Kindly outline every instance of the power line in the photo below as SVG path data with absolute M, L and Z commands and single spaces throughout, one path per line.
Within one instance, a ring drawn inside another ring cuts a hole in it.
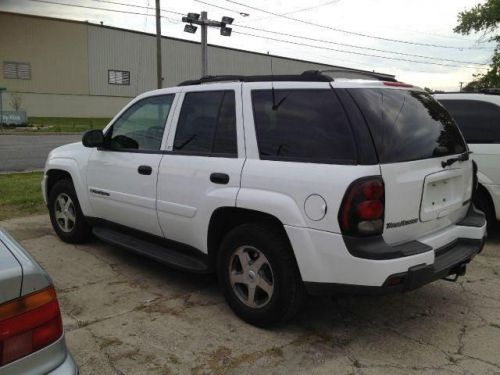
M 261 12 L 293 21 L 317 27 L 343 33 L 369 38 L 403 44 L 414 45 L 429 47 L 464 50 L 462 49 L 488 49 L 477 47 L 478 48 L 466 47 L 461 47 L 449 46 L 437 44 L 423 43 L 389 38 L 371 35 L 337 28 L 300 19 L 277 13 L 269 11 L 249 5 L 244 4 L 233 0 L 223 0 L 230 3 L 231 3 Z
M 341 0 L 331 0 L 317 5 L 306 7 L 294 10 L 287 12 L 281 14 L 283 15 L 288 15 L 296 13 L 302 12 L 319 8 L 328 5 L 339 2 Z
M 116 5 L 120 5 L 132 7 L 145 9 L 150 10 L 155 10 L 155 8 L 153 7 L 147 6 L 143 6 L 132 4 L 125 3 L 107 0 L 91 0 L 93 1 L 101 3 L 107 3 Z M 164 10 L 166 9 L 161 9 L 162 12 L 166 12 L 168 13 L 180 15 L 184 15 L 184 13 L 172 11 Z
M 462 64 L 479 65 L 488 65 L 482 63 L 459 60 L 450 59 L 427 56 L 423 55 L 413 54 L 375 48 L 343 43 L 330 41 L 329 40 L 313 38 L 287 33 L 280 32 L 258 28 L 253 27 L 245 25 L 235 24 L 233 22 L 233 26 L 259 31 L 280 35 L 303 39 L 313 41 L 337 45 L 341 46 L 373 51 L 393 54 L 411 57 L 423 58 L 428 59 L 439 61 L 445 61 L 458 63 Z
M 280 39 L 248 33 L 244 33 L 236 31 L 232 33 L 236 33 L 263 39 L 281 42 L 297 45 L 320 49 L 325 49 L 337 52 L 359 55 L 364 56 L 380 58 L 384 59 L 408 62 L 441 66 L 452 67 L 475 69 L 487 69 L 485 68 L 473 67 L 467 66 L 463 66 L 447 64 L 443 64 L 435 62 L 426 61 L 422 61 L 392 57 L 386 56 L 376 55 L 353 51 L 349 51 L 326 47 L 322 46 L 318 46 Z
M 63 3 L 47 0 L 30 0 L 28 1 L 43 3 L 66 6 L 82 8 L 94 10 L 99 10 L 112 12 L 128 14 L 137 15 L 147 16 L 151 17 L 155 17 L 155 15 L 153 15 L 145 13 L 141 13 L 123 10 L 114 9 L 106 8 L 99 8 L 87 6 L 76 4 L 69 4 Z M 183 14 L 177 12 L 165 11 L 165 12 L 177 14 Z M 165 16 L 161 16 L 161 17 L 169 20 L 173 20 L 173 19 Z M 103 0 L 98 0 L 101 1 Z
M 240 14 L 245 12 L 240 12 L 236 10 L 227 8 L 222 6 L 217 5 L 208 3 L 204 1 L 200 0 L 193 0 L 196 2 L 211 6 L 216 8 L 231 12 L 236 14 Z
M 386 53 L 394 54 L 404 56 L 422 58 L 434 60 L 439 61 L 445 61 L 457 63 L 461 64 L 482 65 L 486 65 L 488 64 L 460 60 L 441 58 L 422 55 L 412 54 L 388 50 L 362 46 L 354 44 L 349 44 L 314 38 L 306 37 L 294 34 L 286 33 L 270 30 L 253 27 L 245 25 L 237 24 L 233 24 L 233 26 L 259 31 L 297 38 L 301 38 L 301 39 L 320 42 L 342 46 L 347 47 Z M 229 8 L 219 7 L 218 5 L 212 4 L 202 0 L 194 0 L 194 1 L 218 8 L 230 11 L 237 13 L 237 11 L 231 10 Z M 98 1 L 100 0 L 93 0 Z
M 417 63 L 453 67 L 462 67 L 462 66 L 447 64 L 442 64 L 434 62 L 422 61 L 393 57 L 376 55 L 359 52 L 330 48 L 322 46 L 315 46 L 292 41 L 247 33 L 232 31 L 239 34 L 240 34 L 262 39 L 271 40 L 290 44 L 303 46 L 334 51 L 342 53 L 352 54 L 371 57 L 382 58 L 382 59 Z M 105 8 L 99 8 L 75 4 L 69 4 L 48 0 L 28 0 L 30 1 L 51 4 L 68 6 L 96 10 L 108 11 L 120 13 L 149 16 L 154 16 L 149 14 L 129 11 Z M 466 66 L 466 68 L 473 69 L 487 69 L 485 68 L 478 68 Z M 174 21 L 173 19 L 165 16 L 160 16 L 163 18 Z M 178 12 L 170 12 L 174 14 Z M 105 0 L 98 0 L 103 1 Z

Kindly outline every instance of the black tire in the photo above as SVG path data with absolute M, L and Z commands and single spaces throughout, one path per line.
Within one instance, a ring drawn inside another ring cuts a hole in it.
M 87 222 L 81 210 L 79 203 L 73 184 L 70 180 L 65 179 L 57 181 L 50 191 L 48 201 L 49 214 L 53 228 L 59 238 L 65 242 L 74 244 L 87 242 L 91 237 L 91 227 Z M 56 218 L 56 211 L 60 206 L 57 202 L 57 200 L 62 197 L 69 197 L 72 202 L 72 206 L 71 213 L 75 219 L 73 224 L 68 226 L 67 230 L 64 230 L 61 221 L 61 219 L 64 223 L 64 219 Z
M 496 216 L 493 203 L 489 195 L 483 186 L 479 186 L 477 191 L 475 194 L 473 203 L 479 210 L 483 211 L 486 217 L 487 223 L 487 229 L 491 229 L 495 226 L 496 222 Z
M 227 302 L 238 317 L 251 324 L 262 327 L 266 327 L 290 320 L 300 309 L 306 297 L 305 289 L 290 244 L 285 234 L 277 228 L 265 224 L 255 223 L 247 223 L 239 226 L 229 232 L 222 242 L 217 260 L 217 276 Z M 273 292 L 267 303 L 261 307 L 250 307 L 241 300 L 241 295 L 231 284 L 230 278 L 231 268 L 234 261 L 233 257 L 241 247 L 257 248 L 265 257 L 272 270 L 272 276 Z

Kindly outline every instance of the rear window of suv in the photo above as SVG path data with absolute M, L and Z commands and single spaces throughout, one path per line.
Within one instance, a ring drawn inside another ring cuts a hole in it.
M 356 160 L 356 151 L 349 122 L 339 101 L 332 89 L 304 89 L 280 90 L 252 90 L 252 97 L 254 117 L 260 158 L 266 160 L 274 160 L 319 163 L 354 164 Z
M 355 88 L 348 90 L 358 104 L 368 123 L 378 155 L 380 163 L 393 163 L 432 158 L 462 153 L 466 151 L 466 146 L 460 132 L 448 112 L 430 95 L 421 91 L 369 88 Z
M 468 143 L 500 143 L 500 107 L 492 103 L 476 100 L 448 100 L 444 99 L 439 101 L 446 107 L 457 123 Z

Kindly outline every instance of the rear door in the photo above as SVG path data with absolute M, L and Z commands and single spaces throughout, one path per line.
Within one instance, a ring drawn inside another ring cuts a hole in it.
M 417 89 L 381 88 L 357 88 L 348 90 L 358 104 L 368 124 L 378 155 L 382 175 L 385 185 L 385 218 L 384 239 L 389 243 L 396 243 L 415 239 L 455 223 L 464 217 L 468 208 L 472 191 L 472 160 L 460 161 L 461 155 L 467 155 L 468 151 L 462 136 L 448 112 L 428 94 Z
M 159 222 L 165 237 L 194 247 L 201 250 L 207 249 L 207 225 L 214 210 L 220 207 L 234 207 L 240 185 L 241 173 L 245 159 L 240 85 L 230 84 L 212 84 L 185 88 L 179 99 L 179 103 L 176 107 L 172 128 L 167 143 L 167 151 L 160 164 L 158 178 L 157 209 Z

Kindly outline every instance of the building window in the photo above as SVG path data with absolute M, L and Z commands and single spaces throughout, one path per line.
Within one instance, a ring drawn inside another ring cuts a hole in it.
M 5 79 L 16 79 L 31 80 L 31 67 L 30 63 L 18 62 L 3 62 L 3 74 Z
M 108 84 L 119 85 L 130 85 L 130 72 L 128 71 L 114 70 L 108 70 Z

